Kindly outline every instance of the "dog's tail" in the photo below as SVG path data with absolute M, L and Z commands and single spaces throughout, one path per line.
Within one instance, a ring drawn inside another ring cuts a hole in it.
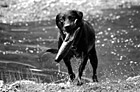
M 57 54 L 58 53 L 58 49 L 49 48 L 51 49 L 47 49 L 46 52 L 49 52 L 53 54 Z

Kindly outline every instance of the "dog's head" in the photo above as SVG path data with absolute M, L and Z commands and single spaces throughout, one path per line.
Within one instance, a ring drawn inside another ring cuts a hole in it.
M 73 33 L 81 24 L 82 19 L 83 17 L 83 13 L 80 11 L 72 10 L 70 10 L 65 12 L 59 13 L 56 17 L 56 24 L 60 30 L 61 32 L 62 30 L 62 35 L 67 34 L 65 33 L 73 34 Z
M 72 46 L 73 41 L 75 40 L 76 36 L 79 31 L 80 27 L 82 23 L 83 13 L 80 11 L 72 10 L 67 11 L 62 13 L 59 13 L 56 17 L 56 24 L 60 30 L 60 33 L 63 40 L 63 42 L 60 48 L 56 57 L 56 61 L 60 61 L 63 57 L 65 55 L 66 55 Z

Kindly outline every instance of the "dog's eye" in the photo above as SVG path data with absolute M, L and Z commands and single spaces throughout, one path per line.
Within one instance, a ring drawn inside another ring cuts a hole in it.
M 69 20 L 74 21 L 76 19 L 74 17 L 70 16 L 69 15 Z
M 60 19 L 60 22 L 64 22 L 65 21 L 65 17 L 63 15 Z
M 64 22 L 64 19 L 60 19 L 60 22 Z

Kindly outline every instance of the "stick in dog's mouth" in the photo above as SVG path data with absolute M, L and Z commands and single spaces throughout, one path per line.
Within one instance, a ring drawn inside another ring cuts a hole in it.
M 60 62 L 67 54 L 71 48 L 73 44 L 73 42 L 76 36 L 77 36 L 77 32 L 78 33 L 80 28 L 78 27 L 73 34 L 67 33 L 66 32 L 66 36 L 62 44 L 61 43 L 61 47 L 60 47 L 58 52 L 55 58 L 56 63 L 57 62 Z

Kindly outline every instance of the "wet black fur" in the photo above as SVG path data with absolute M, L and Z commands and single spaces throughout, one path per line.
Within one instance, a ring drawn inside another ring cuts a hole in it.
M 65 37 L 65 33 L 63 32 L 70 32 L 75 30 L 79 27 L 80 29 L 77 36 L 76 37 L 74 43 L 69 52 L 63 59 L 64 62 L 68 70 L 68 72 L 72 81 L 75 79 L 75 75 L 72 69 L 71 63 L 70 61 L 73 56 L 74 56 L 81 59 L 81 63 L 79 67 L 79 72 L 77 77 L 78 79 L 78 83 L 81 84 L 81 78 L 83 71 L 84 70 L 88 60 L 89 59 L 93 69 L 93 77 L 92 75 L 93 82 L 98 82 L 97 78 L 97 74 L 96 72 L 98 64 L 98 61 L 95 46 L 95 32 L 92 26 L 89 22 L 84 20 L 83 17 L 83 13 L 79 11 L 74 10 L 70 10 L 63 13 L 59 13 L 56 17 L 56 24 L 60 31 L 60 35 L 58 43 L 58 49 L 59 49 Z M 70 23 L 77 19 L 76 24 L 76 25 L 71 24 L 66 27 L 68 28 L 65 28 L 65 21 L 67 20 L 68 23 Z M 57 52 L 56 50 L 52 50 L 52 52 L 56 53 Z M 75 19 L 70 19 L 68 18 L 73 18 Z M 51 52 L 51 50 L 49 51 L 48 49 L 48 52 Z

